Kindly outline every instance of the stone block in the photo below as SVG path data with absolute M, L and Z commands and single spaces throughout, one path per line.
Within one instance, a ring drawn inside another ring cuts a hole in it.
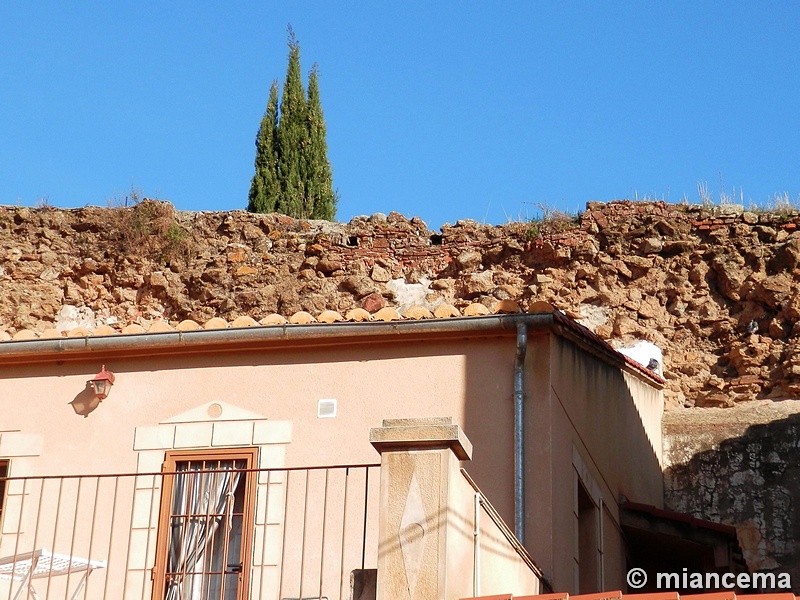
M 213 424 L 212 441 L 212 446 L 242 446 L 252 444 L 253 436 L 253 421 L 229 421 L 227 422 L 217 422 Z
M 144 426 L 136 427 L 135 432 L 133 450 L 138 451 L 161 449 L 172 449 L 174 444 L 175 429 L 175 425 L 157 425 L 155 426 Z
M 131 525 L 133 529 L 147 529 L 157 526 L 160 498 L 160 492 L 150 489 L 137 489 L 134 494 L 134 499 L 132 513 L 132 520 Z
M 134 529 L 129 533 L 130 541 L 128 562 L 128 568 L 134 570 L 143 570 L 148 569 L 153 566 L 156 542 L 156 533 L 155 529 Z
M 408 450 L 441 447 L 449 447 L 460 460 L 470 460 L 472 452 L 472 445 L 458 425 L 452 424 L 452 419 L 447 418 L 413 419 L 390 419 L 384 420 L 383 427 L 370 429 L 370 442 L 379 451 L 404 449 Z
M 211 445 L 213 430 L 213 423 L 188 423 L 176 425 L 174 448 L 210 447 Z
M 292 440 L 292 427 L 293 425 L 291 421 L 274 421 L 264 420 L 255 422 L 253 432 L 252 443 L 256 445 L 271 444 L 279 444 L 290 443 Z
M 283 468 L 285 465 L 285 446 L 281 445 L 268 445 L 260 448 L 259 455 L 259 468 L 264 469 Z
M 43 436 L 38 434 L 30 434 L 19 432 L 5 432 L 0 435 L 0 456 L 9 458 L 23 456 L 38 456 L 42 454 L 43 440 Z

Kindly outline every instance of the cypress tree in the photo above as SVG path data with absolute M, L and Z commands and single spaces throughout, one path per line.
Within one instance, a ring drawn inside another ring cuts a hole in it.
M 309 214 L 305 212 L 305 199 L 304 154 L 309 143 L 307 123 L 307 108 L 301 73 L 299 45 L 290 27 L 289 54 L 289 62 L 281 102 L 277 136 L 279 150 L 278 163 L 278 173 L 281 181 L 282 191 L 275 210 L 279 212 L 299 218 L 309 218 Z
M 321 104 L 316 64 L 309 75 L 309 87 L 307 97 L 303 86 L 300 61 L 300 48 L 290 25 L 289 30 L 289 62 L 279 107 L 277 81 L 272 84 L 266 113 L 262 119 L 256 141 L 255 175 L 252 180 L 249 195 L 248 210 L 252 212 L 278 212 L 298 218 L 311 218 L 332 220 L 335 216 L 337 197 L 333 191 L 331 167 L 327 157 L 326 129 Z
M 332 182 L 332 173 L 327 154 L 326 129 L 320 98 L 317 68 L 316 63 L 309 74 L 307 110 L 308 118 L 307 122 L 309 143 L 305 154 L 306 162 L 306 211 L 312 218 L 319 219 L 332 220 L 335 216 L 337 198 L 333 191 Z
M 249 194 L 248 211 L 262 213 L 275 211 L 281 188 L 278 176 L 278 156 L 276 140 L 278 121 L 278 86 L 277 81 L 273 81 L 270 92 L 266 111 L 262 119 L 256 139 L 255 173 L 252 180 Z

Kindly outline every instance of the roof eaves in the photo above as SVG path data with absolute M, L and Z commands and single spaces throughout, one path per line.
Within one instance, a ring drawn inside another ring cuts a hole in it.
M 651 505 L 637 503 L 629 501 L 626 501 L 621 504 L 621 508 L 638 512 L 648 514 L 654 517 L 687 524 L 693 527 L 715 531 L 726 534 L 735 536 L 738 530 L 733 526 L 716 522 L 700 519 L 688 514 L 658 508 Z
M 165 322 L 157 320 L 146 333 L 140 326 L 128 326 L 119 333 L 107 326 L 102 326 L 92 333 L 80 327 L 63 337 L 53 330 L 38 338 L 33 333 L 0 343 L 0 363 L 45 361 L 54 355 L 75 357 L 98 352 L 127 352 L 137 354 L 156 352 L 163 354 L 175 351 L 203 352 L 203 348 L 234 348 L 238 346 L 258 346 L 286 341 L 310 344 L 329 344 L 346 340 L 350 343 L 362 343 L 390 335 L 482 335 L 492 330 L 515 330 L 520 323 L 533 330 L 549 330 L 571 341 L 609 364 L 647 378 L 661 388 L 666 382 L 655 373 L 617 351 L 601 338 L 559 311 L 552 309 L 546 312 L 502 312 L 433 318 L 403 318 L 395 312 L 379 320 L 345 321 L 338 315 L 321 314 L 319 320 L 306 313 L 293 315 L 289 320 L 265 318 L 260 324 L 251 319 L 238 318 L 231 325 L 219 318 L 210 319 L 203 327 L 193 321 L 183 321 L 174 328 Z M 501 311 L 504 303 L 498 303 Z
M 58 338 L 48 339 L 42 338 L 2 342 L 0 346 L 0 363 L 51 361 L 55 355 L 61 358 L 97 353 L 140 353 L 199 352 L 226 347 L 256 347 L 288 341 L 302 344 L 323 345 L 345 341 L 349 343 L 370 343 L 378 337 L 403 336 L 409 337 L 437 335 L 448 336 L 465 334 L 479 336 L 492 332 L 514 330 L 520 321 L 535 329 L 549 329 L 552 325 L 552 315 L 548 313 L 520 313 L 508 315 L 499 314 L 482 316 L 418 320 L 292 324 L 222 329 L 199 329 L 191 331 L 169 331 L 154 333 Z
M 608 362 L 620 368 L 635 372 L 639 376 L 643 376 L 663 387 L 667 381 L 650 369 L 618 351 L 607 342 L 586 327 L 557 310 L 553 312 L 554 320 L 558 326 L 556 331 L 566 338 L 571 339 L 580 345 L 586 350 L 604 359 Z

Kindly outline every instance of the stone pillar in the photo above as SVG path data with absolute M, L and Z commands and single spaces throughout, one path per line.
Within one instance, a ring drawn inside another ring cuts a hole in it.
M 457 525 L 456 515 L 448 510 L 460 478 L 459 461 L 471 459 L 472 446 L 459 426 L 447 418 L 383 420 L 383 427 L 370 430 L 370 441 L 381 455 L 381 466 L 377 600 L 439 600 L 447 597 L 448 532 Z M 462 572 L 449 574 L 454 577 L 471 579 L 471 574 Z

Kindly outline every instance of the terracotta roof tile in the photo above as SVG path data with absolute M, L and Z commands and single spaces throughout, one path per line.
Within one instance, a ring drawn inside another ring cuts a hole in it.
M 77 327 L 72 329 L 67 332 L 67 337 L 87 337 L 90 335 L 90 331 L 83 327 Z
M 547 302 L 543 301 L 534 301 L 528 309 L 528 312 L 539 313 L 544 313 L 548 312 L 552 313 L 555 309 L 553 305 Z
M 490 314 L 489 309 L 485 305 L 478 303 L 473 303 L 469 305 L 462 311 L 464 316 L 480 316 Z
M 621 590 L 616 590 L 614 591 L 603 592 L 588 594 L 570 595 L 570 599 L 575 600 L 621 600 L 623 595 Z
M 389 307 L 384 307 L 378 311 L 373 315 L 373 319 L 378 320 L 386 321 L 401 320 L 401 316 L 396 309 Z
M 265 317 L 259 321 L 260 324 L 265 326 L 276 325 L 282 325 L 288 322 L 286 318 L 281 315 L 273 313 Z
M 736 600 L 794 600 L 796 599 L 795 595 L 789 592 L 784 593 L 751 594 L 736 594 Z M 683 596 L 682 598 L 687 598 L 687 596 Z
M 93 336 L 101 336 L 116 335 L 117 331 L 109 325 L 100 325 L 93 330 L 90 335 Z
M 245 315 L 236 318 L 230 323 L 231 328 L 239 328 L 257 326 L 259 324 L 256 320 L 249 316 Z
M 318 321 L 324 323 L 331 323 L 344 321 L 344 317 L 336 311 L 330 310 L 324 310 L 317 318 Z
M 704 593 L 698 594 L 681 595 L 677 592 L 663 592 L 628 594 L 624 594 L 619 591 L 613 591 L 593 594 L 573 595 L 565 593 L 517 596 L 509 594 L 463 598 L 460 600 L 493 600 L 497 599 L 508 600 L 641 600 L 798 600 L 799 597 L 790 592 L 782 593 L 752 594 L 737 594 L 733 591 Z
M 176 330 L 181 331 L 195 331 L 201 328 L 200 324 L 195 321 L 191 319 L 187 319 L 180 322 L 175 328 Z
M 43 331 L 40 337 L 43 339 L 55 339 L 63 337 L 63 333 L 53 328 L 48 328 Z
M 219 329 L 228 329 L 228 323 L 225 319 L 218 317 L 214 317 L 205 322 L 202 328 L 206 330 Z
M 442 318 L 457 317 L 462 315 L 457 308 L 449 304 L 440 304 L 434 311 L 434 316 L 437 318 Z
M 12 341 L 20 341 L 36 339 L 37 337 L 34 331 L 23 329 L 16 332 L 12 337 Z
M 165 321 L 158 320 L 153 322 L 148 329 L 148 333 L 158 333 L 175 331 L 171 325 Z M 176 328 L 178 331 L 186 331 L 198 329 L 199 325 L 195 322 L 190 320 L 180 322 Z
M 351 310 L 346 313 L 345 318 L 348 321 L 355 321 L 359 322 L 366 321 L 371 321 L 373 318 L 369 312 L 364 309 L 359 307 Z
M 408 319 L 428 319 L 434 317 L 433 313 L 428 309 L 422 306 L 413 306 L 406 310 L 403 316 Z
M 317 321 L 311 314 L 305 311 L 298 311 L 292 315 L 289 319 L 289 323 L 294 324 L 306 324 L 313 323 Z
M 688 514 L 658 508 L 652 505 L 624 501 L 620 506 L 626 509 L 641 512 L 657 517 L 686 523 L 699 528 L 712 530 L 730 534 L 735 536 L 737 533 L 736 527 L 729 525 L 712 521 L 700 519 Z M 712 600 L 731 600 L 730 596 L 715 598 Z
M 133 324 L 125 326 L 121 331 L 122 334 L 131 335 L 147 333 L 146 332 L 145 328 L 138 324 Z
M 496 303 L 493 308 L 493 313 L 512 313 L 521 312 L 519 304 L 513 300 L 507 299 L 505 300 L 501 300 Z

